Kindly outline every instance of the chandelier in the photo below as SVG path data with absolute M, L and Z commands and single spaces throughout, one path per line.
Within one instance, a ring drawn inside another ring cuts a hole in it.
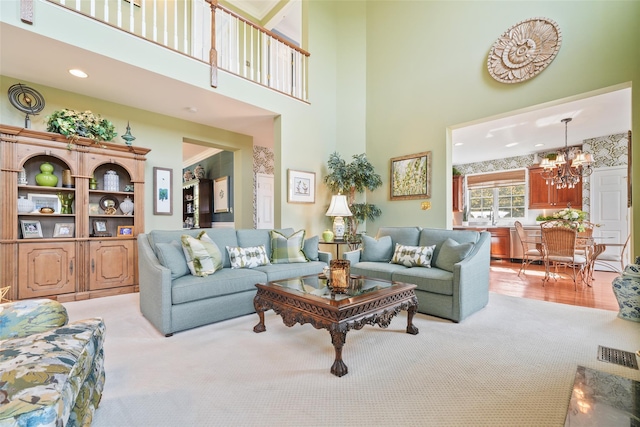
M 556 151 L 554 159 L 547 157 L 542 160 L 540 164 L 544 169 L 541 175 L 546 181 L 547 185 L 555 186 L 557 189 L 570 188 L 574 188 L 580 181 L 582 176 L 589 176 L 593 171 L 592 165 L 593 159 L 592 154 L 583 152 L 578 147 L 567 147 L 567 125 L 573 118 L 566 118 L 561 120 L 565 125 L 565 147 Z

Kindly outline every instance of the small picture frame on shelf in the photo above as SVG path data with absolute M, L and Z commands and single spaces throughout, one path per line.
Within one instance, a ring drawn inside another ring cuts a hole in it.
M 59 214 L 61 211 L 61 202 L 56 194 L 40 194 L 28 193 L 27 197 L 34 205 L 34 211 L 39 211 L 43 208 L 49 208 L 53 209 L 53 213 Z
M 53 238 L 69 238 L 74 236 L 75 224 L 71 223 L 56 223 L 54 227 Z
M 20 220 L 21 225 L 22 235 L 24 239 L 33 238 L 43 238 L 43 235 L 41 226 L 40 221 L 36 220 Z
M 100 213 L 100 207 L 99 203 L 90 203 L 88 204 L 89 210 L 89 215 L 99 215 Z
M 105 220 L 94 220 L 93 223 L 93 236 L 96 237 L 111 237 L 111 235 L 107 230 L 107 221 Z
M 132 237 L 134 233 L 134 226 L 118 226 L 117 231 L 117 237 Z

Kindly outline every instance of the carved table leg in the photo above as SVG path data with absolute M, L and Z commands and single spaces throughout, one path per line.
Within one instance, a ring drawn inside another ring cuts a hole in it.
M 254 307 L 259 317 L 259 323 L 253 328 L 253 332 L 258 333 L 266 331 L 266 327 L 264 321 L 264 312 L 266 308 L 260 301 L 260 299 L 257 294 L 254 298 Z
M 417 335 L 419 331 L 418 329 L 412 322 L 414 315 L 417 309 L 417 303 L 414 305 L 409 306 L 408 310 L 407 323 L 407 327 L 406 332 L 413 335 Z
M 348 373 L 348 369 L 346 365 L 342 359 L 342 348 L 345 343 L 346 339 L 346 329 L 343 330 L 339 325 L 332 325 L 329 331 L 331 335 L 332 340 L 335 350 L 335 360 L 331 368 L 330 372 L 336 376 L 340 377 Z

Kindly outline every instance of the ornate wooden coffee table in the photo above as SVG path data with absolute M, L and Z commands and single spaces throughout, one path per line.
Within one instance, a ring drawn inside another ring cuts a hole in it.
M 271 309 L 282 317 L 284 324 L 290 327 L 297 323 L 302 324 L 309 323 L 317 329 L 323 328 L 329 331 L 335 351 L 335 360 L 331 368 L 331 373 L 339 377 L 347 374 L 348 370 L 342 359 L 342 348 L 345 344 L 347 331 L 351 329 L 360 329 L 367 324 L 376 324 L 383 328 L 388 327 L 392 318 L 402 310 L 408 310 L 408 315 L 406 332 L 414 335 L 418 334 L 418 330 L 412 322 L 418 304 L 414 285 L 369 278 L 360 276 L 351 278 L 349 288 L 345 294 L 332 294 L 327 285 L 327 280 L 321 276 L 314 275 L 296 278 L 256 284 L 258 290 L 254 300 L 254 305 L 260 321 L 253 329 L 256 333 L 265 332 L 264 311 Z

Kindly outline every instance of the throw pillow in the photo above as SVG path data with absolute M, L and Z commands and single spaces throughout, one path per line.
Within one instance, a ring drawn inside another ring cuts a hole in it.
M 171 269 L 171 278 L 174 279 L 184 276 L 190 272 L 181 244 L 175 240 L 169 243 L 158 243 L 156 246 L 158 258 L 161 264 L 165 267 Z
M 307 262 L 309 261 L 302 250 L 304 241 L 305 230 L 300 230 L 288 236 L 286 236 L 277 231 L 273 230 L 270 232 L 271 236 L 271 262 L 274 264 Z
M 460 244 L 449 237 L 442 245 L 435 261 L 435 266 L 446 271 L 453 272 L 454 265 L 467 257 L 473 248 L 474 244 L 470 242 Z
M 319 251 L 318 247 L 319 243 L 319 236 L 315 236 L 304 240 L 303 251 L 306 257 L 310 261 L 319 261 Z
M 384 236 L 377 239 L 364 235 L 362 237 L 362 248 L 361 261 L 378 262 L 389 262 L 393 254 L 393 244 L 391 236 Z
M 186 258 L 188 267 L 192 275 L 203 277 L 215 273 L 215 271 L 222 269 L 222 254 L 213 240 L 203 230 L 195 237 L 188 235 L 182 235 L 181 238 L 184 254 Z
M 245 268 L 254 268 L 256 267 L 270 264 L 264 244 L 259 246 L 249 247 L 236 247 L 226 246 L 226 249 L 229 255 L 230 264 L 232 269 Z
M 434 250 L 436 246 L 407 246 L 396 244 L 395 251 L 391 263 L 400 264 L 409 267 L 419 266 L 422 267 L 430 268 Z

